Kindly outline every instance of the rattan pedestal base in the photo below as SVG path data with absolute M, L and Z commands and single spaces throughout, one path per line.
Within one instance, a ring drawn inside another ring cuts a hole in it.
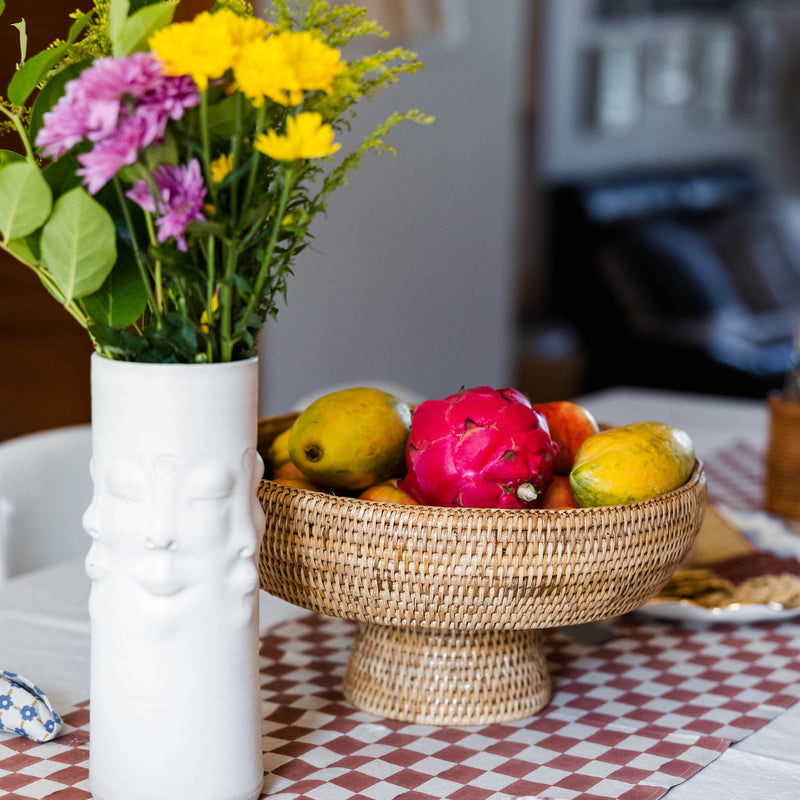
M 360 623 L 350 654 L 343 685 L 344 694 L 351 703 L 368 712 L 391 719 L 440 726 L 481 725 L 525 718 L 544 708 L 550 701 L 552 690 L 540 633 L 532 630 L 448 631 L 443 632 Z

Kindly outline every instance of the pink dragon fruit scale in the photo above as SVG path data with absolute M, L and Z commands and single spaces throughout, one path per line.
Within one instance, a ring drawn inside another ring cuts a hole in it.
M 550 437 L 546 419 L 532 408 L 527 398 L 517 390 L 509 388 L 497 390 L 486 385 L 461 391 L 442 400 L 427 400 L 414 410 L 406 452 L 407 474 L 399 486 L 419 502 L 430 505 L 512 509 L 534 506 L 537 497 L 551 481 L 558 446 Z

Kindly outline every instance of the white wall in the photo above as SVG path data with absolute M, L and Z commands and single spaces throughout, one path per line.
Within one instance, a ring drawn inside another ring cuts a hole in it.
M 470 32 L 466 42 L 454 48 L 434 41 L 413 44 L 426 66 L 361 109 L 353 133 L 356 141 L 394 110 L 418 108 L 438 118 L 431 127 L 406 123 L 391 134 L 389 141 L 398 149 L 398 156 L 371 156 L 330 202 L 328 217 L 314 222 L 315 252 L 307 250 L 298 257 L 288 292 L 288 304 L 265 327 L 261 344 L 261 415 L 286 412 L 303 396 L 333 384 L 363 381 L 386 381 L 406 385 L 424 397 L 444 396 L 466 385 L 508 385 L 513 347 L 512 321 L 516 258 L 518 152 L 524 41 L 528 33 L 525 0 L 457 0 L 468 8 Z

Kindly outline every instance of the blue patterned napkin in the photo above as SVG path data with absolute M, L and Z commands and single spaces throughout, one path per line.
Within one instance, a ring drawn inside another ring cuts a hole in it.
M 13 672 L 0 670 L 0 732 L 14 733 L 38 742 L 46 742 L 58 736 L 62 726 L 61 719 L 42 690 L 26 678 Z

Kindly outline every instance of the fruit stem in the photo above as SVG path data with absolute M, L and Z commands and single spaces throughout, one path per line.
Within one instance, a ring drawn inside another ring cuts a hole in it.
M 533 484 L 529 482 L 523 482 L 517 488 L 515 494 L 518 500 L 523 503 L 528 503 L 534 501 L 538 496 L 538 492 Z

